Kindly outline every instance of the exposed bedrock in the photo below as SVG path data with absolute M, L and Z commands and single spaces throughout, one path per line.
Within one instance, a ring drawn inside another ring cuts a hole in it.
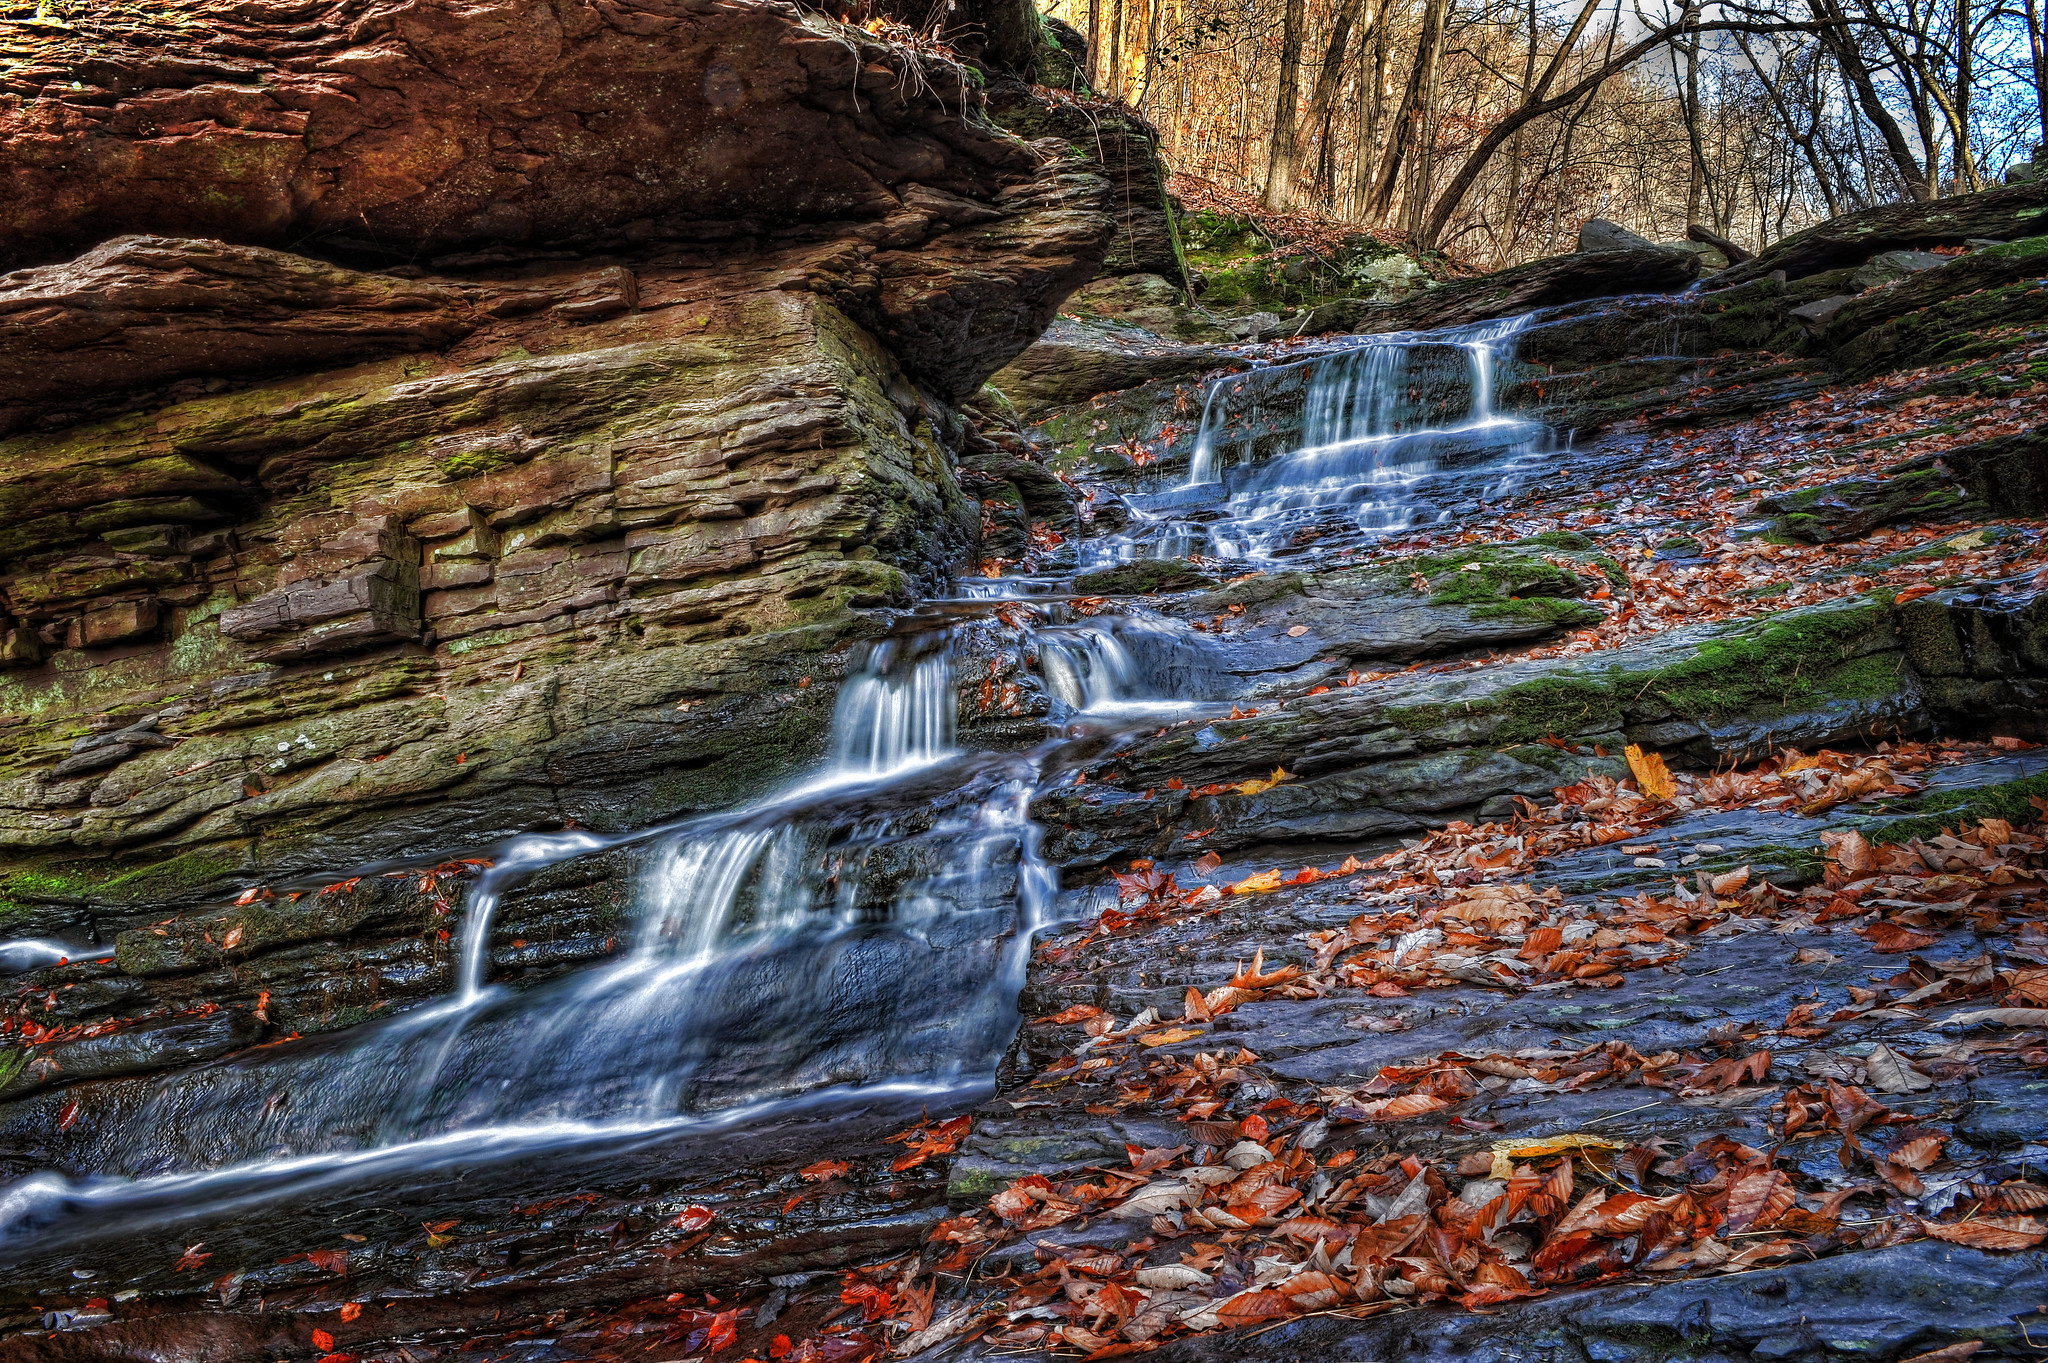
M 846 26 L 770 0 L 637 0 L 599 7 L 554 0 L 407 0 L 255 5 L 189 0 L 137 17 L 81 15 L 68 42 L 45 46 L 8 76 L 0 139 L 10 145 L 0 257 L 15 265 L 57 258 L 119 232 L 169 232 L 281 247 L 309 242 L 403 260 L 519 242 L 617 246 L 671 234 L 697 240 L 741 226 L 917 214 L 902 198 L 909 185 L 986 201 L 1034 168 L 1027 147 L 964 115 L 973 93 L 964 67 L 916 57 Z
M 177 5 L 148 20 L 88 15 L 13 74 L 0 125 L 10 171 L 0 255 L 28 265 L 0 282 L 0 909 L 7 933 L 88 930 L 88 919 L 201 904 L 231 886 L 383 859 L 432 857 L 538 826 L 632 827 L 746 798 L 818 759 L 848 646 L 977 553 L 982 516 L 955 476 L 972 428 L 960 409 L 1101 265 L 1114 228 L 1099 167 L 1056 141 L 1027 142 L 987 122 L 964 70 L 780 3 L 456 6 L 409 2 L 379 6 Z
M 1186 722 L 1105 755 L 1089 782 L 1047 791 L 1034 807 L 1047 828 L 1049 853 L 1073 870 L 1136 856 L 1184 855 L 1288 843 L 1336 843 L 1416 831 L 1451 818 L 1506 814 L 1512 797 L 1540 798 L 1594 769 L 1623 776 L 1617 754 L 1631 742 L 1703 765 L 1756 758 L 1770 751 L 1985 724 L 2038 737 L 2048 708 L 2048 595 L 2022 585 L 1979 584 L 1891 606 L 1879 598 L 1806 608 L 1750 622 L 1683 628 L 1612 651 L 1567 658 L 1503 662 L 1477 671 L 1368 680 L 1255 707 L 1243 716 Z M 1287 665 L 1285 630 L 1309 623 L 1300 649 L 1314 652 L 1289 680 L 1306 685 L 1319 665 L 1335 683 L 1350 664 L 1414 656 L 1414 652 L 1328 631 L 1311 582 L 1245 599 L 1239 653 Z M 1277 767 L 1295 779 L 1250 793 L 1225 788 L 1266 778 Z M 1508 604 L 1530 616 L 1572 604 L 1545 602 L 1533 598 Z

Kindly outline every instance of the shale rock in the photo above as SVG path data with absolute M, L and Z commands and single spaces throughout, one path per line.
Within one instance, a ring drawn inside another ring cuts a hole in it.
M 203 0 L 132 21 L 95 12 L 45 35 L 0 110 L 0 146 L 12 147 L 0 256 L 24 264 L 133 230 L 69 263 L 18 271 L 0 292 L 0 490 L 0 663 L 13 722 L 0 730 L 0 921 L 70 931 L 139 907 L 191 906 L 255 881 L 391 858 L 429 859 L 536 826 L 633 826 L 742 798 L 817 760 L 849 645 L 979 552 L 980 515 L 954 477 L 957 459 L 984 455 L 959 411 L 1099 267 L 1113 230 L 1102 179 L 1057 143 L 1032 146 L 986 123 L 962 68 L 783 4 L 672 0 L 598 11 L 528 0 L 465 9 L 407 0 L 375 14 L 237 9 Z M 376 267 L 367 273 L 269 248 L 285 242 Z M 1006 464 L 1003 486 L 1054 481 Z
M 2048 209 L 2048 181 L 2037 180 L 2002 188 L 1927 202 L 1887 205 L 1837 217 L 1775 243 L 1750 260 L 1717 274 L 1709 287 L 1719 289 L 1767 277 L 1777 271 L 1794 280 L 1834 269 L 1857 266 L 1883 252 L 1898 250 L 1921 251 L 1934 246 L 1961 246 L 1973 239 L 2012 241 L 2040 234 L 2044 211 Z

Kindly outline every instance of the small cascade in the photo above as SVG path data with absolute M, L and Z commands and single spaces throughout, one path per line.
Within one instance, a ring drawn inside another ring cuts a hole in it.
M 1110 717 L 1129 712 L 1159 713 L 1224 694 L 1225 683 L 1184 624 L 1157 616 L 1116 615 L 1046 626 L 1031 632 L 1040 675 L 1051 697 L 1076 714 Z
M 1529 324 L 1525 316 L 1433 332 L 1359 336 L 1322 355 L 1213 379 L 1207 386 L 1188 479 L 1174 490 L 1133 499 L 1133 524 L 1105 545 L 1116 558 L 1202 556 L 1227 559 L 1268 557 L 1311 522 L 1342 512 L 1357 530 L 1381 534 L 1413 524 L 1428 513 L 1417 493 L 1435 475 L 1454 465 L 1512 459 L 1541 445 L 1545 428 L 1494 409 L 1517 334 Z M 1299 414 L 1288 450 L 1261 460 L 1256 451 L 1280 429 L 1277 412 Z M 1224 455 L 1234 446 L 1241 448 L 1236 465 L 1225 469 Z
M 1026 811 L 1040 774 L 1031 755 L 957 755 L 949 631 L 880 640 L 864 653 L 838 701 L 824 776 L 740 810 L 635 835 L 532 834 L 493 850 L 491 867 L 472 887 L 461 930 L 456 986 L 442 1002 L 304 1044 L 248 1051 L 213 1064 L 166 1073 L 125 1098 L 120 1123 L 94 1123 L 72 1162 L 107 1176 L 83 1184 L 46 1172 L 0 1191 L 0 1235 L 31 1235 L 66 1207 L 95 1217 L 275 1195 L 366 1170 L 416 1170 L 472 1150 L 537 1151 L 597 1139 L 685 1130 L 848 1094 L 883 1093 L 933 1102 L 987 1081 L 1009 1041 L 1033 934 L 1048 921 L 1056 885 Z M 537 870 L 601 852 L 638 862 L 623 950 L 597 966 L 524 987 L 489 980 L 493 929 L 502 897 Z M 934 797 L 880 790 L 872 780 L 952 757 L 964 763 Z M 60 943 L 7 943 L 25 961 L 83 952 Z
M 957 712 L 955 681 L 946 635 L 886 639 L 866 646 L 865 655 L 841 689 L 834 716 L 830 774 L 839 777 L 869 777 L 927 765 L 954 753 Z
M 60 940 L 24 938 L 20 939 L 0 940 L 0 977 L 11 975 L 66 961 L 93 960 L 111 958 L 114 954 L 113 946 L 85 947 L 73 945 Z

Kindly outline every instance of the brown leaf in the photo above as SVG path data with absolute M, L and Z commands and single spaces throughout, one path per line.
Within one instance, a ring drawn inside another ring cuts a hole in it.
M 1286 1296 L 1279 1292 L 1265 1289 L 1254 1289 L 1236 1295 L 1213 1308 L 1218 1319 L 1226 1325 L 1235 1326 L 1279 1318 L 1293 1313 L 1296 1309 Z
M 1787 1210 L 1794 1206 L 1795 1194 L 1787 1175 L 1777 1169 L 1762 1169 L 1747 1174 L 1735 1181 L 1729 1189 L 1727 1209 L 1727 1228 L 1731 1234 L 1745 1230 L 1768 1228 Z
M 1984 1250 L 2011 1251 L 2031 1248 L 2048 1238 L 2048 1229 L 2029 1217 L 1983 1217 L 1956 1223 L 1921 1222 L 1921 1228 L 1928 1236 L 1948 1242 Z
M 1881 953 L 1898 953 L 1923 950 L 1936 944 L 1940 939 L 1934 935 L 1909 929 L 1894 923 L 1880 922 L 1855 931 L 1868 941 L 1873 949 Z
M 1930 1134 L 1907 1141 L 1888 1157 L 1895 1163 L 1909 1170 L 1918 1171 L 1926 1169 L 1939 1159 L 1947 1138 L 1939 1135 Z
M 1903 1360 L 1903 1363 L 1959 1363 L 1971 1357 L 1983 1347 L 1983 1340 L 1974 1340 L 1948 1346 Z

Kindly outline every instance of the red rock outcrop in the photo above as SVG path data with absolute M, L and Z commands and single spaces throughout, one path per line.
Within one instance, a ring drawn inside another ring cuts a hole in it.
M 0 918 L 37 932 L 209 899 L 228 885 L 380 858 L 430 855 L 562 820 L 621 828 L 741 798 L 816 757 L 847 644 L 975 552 L 981 517 L 954 474 L 969 428 L 956 408 L 1032 340 L 1102 260 L 1112 230 L 1102 180 L 1060 142 L 1024 142 L 982 121 L 964 67 L 771 0 L 290 2 L 197 0 L 138 15 L 114 6 L 33 31 L 0 97 L 6 192 L 0 255 L 19 264 L 90 247 L 77 260 L 17 269 L 0 291 Z

